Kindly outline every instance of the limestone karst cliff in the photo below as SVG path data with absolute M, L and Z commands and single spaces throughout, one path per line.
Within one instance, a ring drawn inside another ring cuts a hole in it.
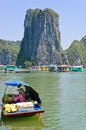
M 18 52 L 17 63 L 16 61 L 17 66 L 21 65 L 24 66 L 26 61 L 34 61 L 38 64 L 42 65 L 43 64 L 61 64 L 62 60 L 61 55 L 61 50 L 62 50 L 61 46 L 61 42 L 59 26 L 59 15 L 54 11 L 50 9 L 43 9 L 45 10 L 37 9 L 33 9 L 35 10 L 30 9 L 26 11 L 26 13 L 24 23 L 24 36 L 21 42 L 20 49 L 19 54 Z

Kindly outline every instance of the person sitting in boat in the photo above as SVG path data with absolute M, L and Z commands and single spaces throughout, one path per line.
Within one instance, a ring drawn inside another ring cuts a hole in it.
M 37 101 L 37 102 L 40 106 L 42 102 L 41 101 L 41 100 L 39 96 L 39 93 L 34 90 L 31 86 L 25 86 L 25 97 L 26 101 L 32 101 L 30 100 Z M 18 85 L 18 88 L 22 87 L 21 86 L 21 85 L 22 84 Z
M 25 97 L 24 91 L 23 88 L 20 88 L 16 90 L 20 91 L 19 92 L 19 94 L 14 97 L 14 103 L 21 102 L 26 102 Z
M 8 93 L 7 93 L 3 96 L 2 100 L 3 104 L 8 103 L 10 104 L 13 103 L 13 98 L 12 94 Z

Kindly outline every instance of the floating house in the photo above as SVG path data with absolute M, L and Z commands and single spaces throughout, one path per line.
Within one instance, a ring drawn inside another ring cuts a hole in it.
M 43 65 L 42 67 L 41 65 L 41 70 L 44 71 L 48 71 L 48 65 Z
M 9 72 L 15 71 L 16 67 L 15 65 L 6 65 L 5 68 L 5 73 L 6 71 Z
M 83 66 L 82 65 L 80 66 L 74 66 L 72 67 L 72 71 L 77 72 L 82 72 L 83 70 Z
M 42 71 L 41 66 L 33 66 L 29 69 L 32 71 L 41 71 L 41 69 Z
M 57 66 L 57 72 L 67 72 L 71 71 L 71 66 L 70 66 L 66 64 L 61 64 L 63 65 Z
M 51 64 L 49 65 L 48 66 L 48 70 L 51 72 L 57 72 L 57 65 Z

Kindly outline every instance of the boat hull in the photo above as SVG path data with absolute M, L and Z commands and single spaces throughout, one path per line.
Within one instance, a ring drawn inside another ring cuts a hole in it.
M 11 117 L 24 116 L 32 116 L 36 114 L 39 114 L 44 112 L 44 109 L 39 109 L 41 110 L 34 110 L 30 111 L 18 112 L 20 111 L 8 113 L 4 111 L 2 111 L 2 115 L 6 117 Z

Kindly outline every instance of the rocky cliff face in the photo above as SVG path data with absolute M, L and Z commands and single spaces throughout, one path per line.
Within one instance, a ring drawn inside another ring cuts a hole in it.
M 40 9 L 36 9 L 34 10 L 31 9 L 27 10 L 24 23 L 24 35 L 23 39 L 21 43 L 20 50 L 17 59 L 17 63 L 18 67 L 20 65 L 24 66 L 26 60 L 27 61 L 36 61 L 37 63 L 42 65 L 43 64 L 61 64 L 62 60 L 61 55 L 61 46 L 60 39 L 59 22 L 59 15 L 57 13 L 50 9 L 46 9 L 42 10 Z

